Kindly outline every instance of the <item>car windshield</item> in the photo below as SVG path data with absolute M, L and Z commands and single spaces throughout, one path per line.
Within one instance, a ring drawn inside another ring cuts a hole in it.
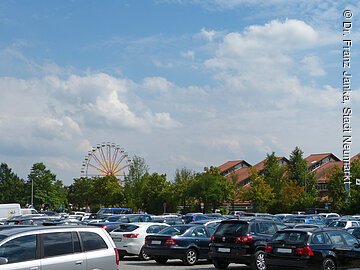
M 286 242 L 299 243 L 303 243 L 307 241 L 308 236 L 306 232 L 301 232 L 285 231 L 281 231 L 279 232 L 278 232 L 273 236 L 272 241 L 277 242 Z
M 171 227 L 167 227 L 160 231 L 159 234 L 170 235 L 181 235 L 190 227 L 184 226 L 169 226 Z
M 244 235 L 247 233 L 249 225 L 245 222 L 236 222 L 232 223 L 221 223 L 215 233 L 215 235 L 222 235 L 231 234 Z
M 139 229 L 139 226 L 131 224 L 123 224 L 121 225 L 116 229 L 112 232 L 130 232 L 136 230 L 138 227 Z

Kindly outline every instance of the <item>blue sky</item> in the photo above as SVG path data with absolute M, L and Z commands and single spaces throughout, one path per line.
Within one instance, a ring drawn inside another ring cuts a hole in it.
M 342 13 L 346 8 L 353 12 L 351 38 L 354 44 L 351 51 L 352 92 L 351 96 L 353 137 L 351 152 L 354 156 L 360 151 L 359 94 L 359 5 L 358 1 L 213 0 L 53 1 L 5 1 L 0 1 L 0 86 L 2 97 L 0 101 L 0 160 L 7 163 L 19 176 L 26 178 L 33 163 L 43 162 L 66 184 L 71 184 L 74 178 L 79 177 L 82 160 L 92 146 L 109 141 L 124 147 L 131 156 L 137 155 L 146 159 L 151 172 L 166 173 L 171 181 L 176 169 L 185 168 L 200 172 L 204 166 L 219 165 L 229 160 L 243 159 L 254 165 L 273 151 L 278 155 L 287 157 L 296 146 L 300 146 L 306 156 L 312 153 L 332 152 L 342 159 L 341 97 L 342 63 Z

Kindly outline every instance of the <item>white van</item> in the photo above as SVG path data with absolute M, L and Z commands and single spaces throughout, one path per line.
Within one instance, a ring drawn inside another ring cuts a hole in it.
M 21 215 L 20 204 L 14 203 L 10 203 L 12 204 L 0 204 L 0 221 L 8 218 L 14 216 Z

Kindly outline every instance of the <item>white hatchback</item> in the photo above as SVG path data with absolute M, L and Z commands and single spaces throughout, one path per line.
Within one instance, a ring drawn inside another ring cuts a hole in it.
M 145 243 L 145 237 L 149 234 L 155 234 L 164 228 L 170 225 L 162 223 L 144 222 L 140 222 L 138 223 L 132 223 L 124 224 L 120 225 L 117 229 L 113 230 L 110 234 L 117 248 L 119 253 L 119 257 L 122 258 L 127 255 L 131 256 L 136 255 L 142 260 L 150 260 L 149 256 L 143 251 L 143 247 Z

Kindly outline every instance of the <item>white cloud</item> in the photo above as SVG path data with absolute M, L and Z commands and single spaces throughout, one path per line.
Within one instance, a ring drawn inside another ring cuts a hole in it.
M 169 90 L 173 87 L 173 84 L 166 79 L 167 78 L 159 77 L 148 77 L 143 80 L 143 82 L 142 87 L 149 90 L 154 91 L 165 92 Z
M 215 37 L 218 33 L 217 31 L 213 30 L 207 30 L 204 28 L 201 29 L 201 34 L 204 38 L 210 42 L 212 42 Z
M 307 56 L 303 58 L 301 62 L 303 65 L 303 69 L 308 72 L 311 76 L 319 77 L 320 76 L 324 76 L 326 75 L 326 71 L 322 68 L 323 64 L 320 58 L 316 56 Z

